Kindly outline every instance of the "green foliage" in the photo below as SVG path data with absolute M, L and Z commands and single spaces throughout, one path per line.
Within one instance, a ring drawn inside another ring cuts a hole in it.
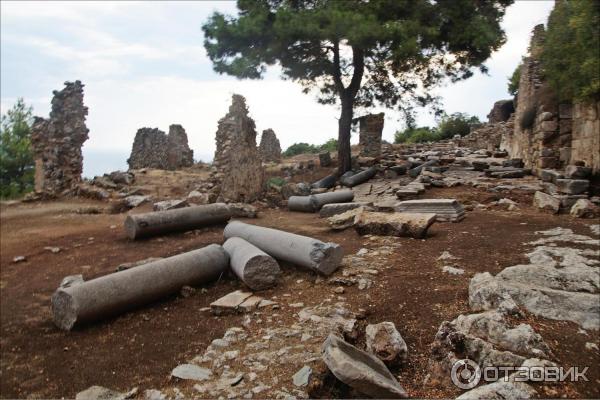
M 394 143 L 417 143 L 432 142 L 436 141 L 440 139 L 439 135 L 437 131 L 429 127 L 422 127 L 410 128 L 410 127 L 402 131 L 397 131 L 394 136 Z
M 537 112 L 537 107 L 535 106 L 531 106 L 525 110 L 522 115 L 520 121 L 520 125 L 522 129 L 530 129 L 533 127 L 535 120 Z
M 12 198 L 23 194 L 33 189 L 34 173 L 34 167 L 33 156 L 30 143 L 30 138 L 32 114 L 32 108 L 25 105 L 24 101 L 20 97 L 12 109 L 8 110 L 7 114 L 1 117 L 0 128 L 0 196 L 3 198 Z
M 506 8 L 514 0 L 463 0 L 441 1 L 419 0 L 237 0 L 238 16 L 232 17 L 216 12 L 203 24 L 204 46 L 216 72 L 243 78 L 260 79 L 269 65 L 280 65 L 283 79 L 289 79 L 300 83 L 306 92 L 316 92 L 319 102 L 326 104 L 341 102 L 342 106 L 338 136 L 340 160 L 340 170 L 350 168 L 350 128 L 354 106 L 368 107 L 377 104 L 411 113 L 415 106 L 431 105 L 437 108 L 437 99 L 431 89 L 448 78 L 453 81 L 471 77 L 474 68 L 487 72 L 483 62 L 506 41 L 500 23 Z
M 291 157 L 300 154 L 310 154 L 319 153 L 325 151 L 333 152 L 337 150 L 338 142 L 336 139 L 331 138 L 328 141 L 321 145 L 314 145 L 302 142 L 293 144 L 285 150 L 282 154 L 285 157 Z
M 508 79 L 509 79 L 508 84 L 508 91 L 511 95 L 516 96 L 517 96 L 521 74 L 521 70 L 523 65 L 522 61 L 515 69 L 512 74 Z
M 272 177 L 268 179 L 267 183 L 267 187 L 273 187 L 271 186 L 281 187 L 286 183 L 285 179 L 284 179 L 281 177 Z
M 549 17 L 546 35 L 541 56 L 541 60 L 546 77 L 556 90 L 561 101 L 584 100 L 600 100 L 600 9 L 598 1 L 588 0 L 558 1 Z
M 455 135 L 466 136 L 470 131 L 471 125 L 480 124 L 480 120 L 475 116 L 470 116 L 465 113 L 454 113 L 450 115 L 444 115 L 438 125 L 437 130 L 440 140 L 449 139 L 453 138 Z

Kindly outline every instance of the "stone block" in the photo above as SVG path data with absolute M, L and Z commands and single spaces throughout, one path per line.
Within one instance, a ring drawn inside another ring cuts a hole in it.
M 573 116 L 573 106 L 570 104 L 560 104 L 558 110 L 559 108 L 559 118 L 562 119 L 571 119 Z
M 544 182 L 550 182 L 554 183 L 557 179 L 563 178 L 563 175 L 559 173 L 559 172 L 555 170 L 546 169 L 542 169 L 538 171 L 539 178 Z
M 565 164 L 569 162 L 570 162 L 571 158 L 572 151 L 571 147 L 564 147 L 559 150 L 560 152 L 559 161 L 560 159 L 561 164 Z
M 537 164 L 539 168 L 556 168 L 558 165 L 558 158 L 554 157 L 539 157 L 537 161 Z
M 571 179 L 585 179 L 589 178 L 592 172 L 592 168 L 591 167 L 587 167 L 574 165 L 568 165 L 565 169 L 565 177 Z
M 563 193 L 576 195 L 583 193 L 588 190 L 589 185 L 589 181 L 580 179 L 557 179 L 556 182 L 559 191 Z
M 555 214 L 559 212 L 560 208 L 560 201 L 559 199 L 545 193 L 538 191 L 534 194 L 534 200 L 533 202 L 534 206 L 542 210 L 549 211 Z

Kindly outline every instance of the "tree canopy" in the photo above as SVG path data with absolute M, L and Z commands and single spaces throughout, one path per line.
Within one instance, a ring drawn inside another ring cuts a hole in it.
M 480 124 L 479 118 L 475 116 L 471 116 L 465 113 L 456 112 L 450 115 L 444 114 L 440 119 L 436 127 L 416 127 L 412 125 L 401 131 L 397 131 L 394 136 L 394 143 L 416 143 L 431 142 L 453 138 L 456 135 L 465 136 L 470 133 L 471 126 Z
M 279 64 L 284 79 L 291 79 L 303 85 L 304 91 L 317 93 L 318 101 L 326 104 L 341 103 L 338 138 L 339 173 L 350 169 L 350 133 L 354 106 L 370 107 L 376 104 L 410 113 L 415 106 L 436 105 L 435 98 L 429 90 L 447 78 L 453 81 L 472 76 L 474 66 L 486 72 L 483 62 L 504 43 L 504 34 L 499 23 L 512 0 L 458 0 L 433 2 L 428 0 L 383 0 L 375 1 L 347 0 L 238 0 L 239 15 L 234 17 L 215 12 L 203 26 L 205 37 L 204 45 L 216 71 L 242 78 L 256 79 L 262 77 L 268 66 Z
M 17 102 L 7 113 L 1 117 L 0 130 L 0 196 L 4 198 L 17 196 L 33 189 L 34 171 L 34 167 L 33 156 L 30 143 L 30 139 L 32 116 L 32 108 L 26 105 L 21 97 Z
M 600 100 L 600 6 L 598 1 L 582 0 L 557 1 L 548 21 L 546 35 L 541 56 L 541 60 L 545 75 L 558 94 L 560 100 Z

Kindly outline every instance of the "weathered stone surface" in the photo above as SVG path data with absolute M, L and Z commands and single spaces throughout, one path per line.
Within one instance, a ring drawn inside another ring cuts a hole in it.
M 153 204 L 153 210 L 156 211 L 163 211 L 180 208 L 188 207 L 189 205 L 185 199 L 177 199 L 175 200 L 168 200 L 157 202 Z
M 354 226 L 357 232 L 362 235 L 366 234 L 370 234 L 388 236 L 406 236 L 416 238 L 424 238 L 429 228 L 436 220 L 436 214 L 430 213 L 388 213 L 363 211 L 356 216 L 354 220 Z
M 366 209 L 363 207 L 359 207 L 357 208 L 351 209 L 342 213 L 333 215 L 333 216 L 328 218 L 328 222 L 331 228 L 335 230 L 343 230 L 353 226 L 355 221 L 356 216 L 362 213 Z
M 600 208 L 587 199 L 580 199 L 575 202 L 570 211 L 570 214 L 575 217 L 582 218 L 592 218 L 596 217 L 600 215 Z
M 379 157 L 381 153 L 381 144 L 382 132 L 384 124 L 384 113 L 377 114 L 370 114 L 359 118 L 359 145 L 361 149 L 360 154 L 361 156 L 370 157 Z
M 329 152 L 323 152 L 318 154 L 319 158 L 320 166 L 323 167 L 328 167 L 332 165 L 332 161 L 331 156 Z
M 234 313 L 238 311 L 238 307 L 248 298 L 252 296 L 252 293 L 239 290 L 237 290 L 226 295 L 213 302 L 210 304 L 211 310 L 214 314 L 219 315 L 230 313 Z
M 366 395 L 375 398 L 407 398 L 406 392 L 387 368 L 379 359 L 351 345 L 334 335 L 329 335 L 323 346 L 323 360 L 327 366 L 331 371 L 339 380 Z
M 553 213 L 558 213 L 560 209 L 560 200 L 555 197 L 539 191 L 537 191 L 534 195 L 533 205 L 538 208 L 544 210 L 549 211 Z
M 343 213 L 347 211 L 362 207 L 366 209 L 371 206 L 372 206 L 372 202 L 350 202 L 348 203 L 338 203 L 326 204 L 320 209 L 319 216 L 322 218 L 331 217 L 331 216 Z
M 267 254 L 255 246 L 243 239 L 236 237 L 231 237 L 222 246 L 229 255 L 231 268 L 234 272 L 247 286 L 253 290 L 262 290 L 276 285 L 277 281 L 281 274 L 277 261 Z
M 365 331 L 366 337 L 366 349 L 377 356 L 381 360 L 388 365 L 392 365 L 406 362 L 408 355 L 408 349 L 406 343 L 396 328 L 393 322 L 384 322 L 376 324 L 368 324 Z
M 203 368 L 193 364 L 182 364 L 173 369 L 170 376 L 180 379 L 188 380 L 201 381 L 208 379 L 212 374 L 212 373 L 209 369 Z
M 78 400 L 125 400 L 129 398 L 133 398 L 135 396 L 128 393 L 119 392 L 105 387 L 99 386 L 92 386 L 87 389 L 76 394 L 75 399 Z
M 303 387 L 308 385 L 309 380 L 312 372 L 312 369 L 308 366 L 305 365 L 298 371 L 293 375 L 293 382 L 295 386 Z
M 232 103 L 226 116 L 219 120 L 218 129 L 216 135 L 216 149 L 213 163 L 218 172 L 214 177 L 219 183 L 221 197 L 226 201 L 252 202 L 260 198 L 263 192 L 264 170 L 262 166 L 260 155 L 256 145 L 256 138 L 255 123 L 249 116 L 245 98 L 239 95 L 233 95 Z
M 591 167 L 587 167 L 574 165 L 568 165 L 565 169 L 565 177 L 571 179 L 585 179 L 589 178 L 592 172 L 592 168 Z
M 557 179 L 556 182 L 559 191 L 563 193 L 575 195 L 583 193 L 588 190 L 589 184 L 589 180 L 573 179 Z
M 127 161 L 129 165 L 130 169 L 153 168 L 174 170 L 193 165 L 193 151 L 189 149 L 187 135 L 184 129 L 181 125 L 174 124 L 169 126 L 169 134 L 167 135 L 162 131 L 156 128 L 142 128 L 137 131 L 132 148 L 131 155 Z
M 514 105 L 512 98 L 507 100 L 500 100 L 495 102 L 492 109 L 487 116 L 489 124 L 507 121 L 515 110 Z
M 465 214 L 463 206 L 455 199 L 424 199 L 422 200 L 413 200 L 401 201 L 395 205 L 395 211 L 402 213 L 433 213 L 436 217 L 436 221 L 444 221 L 459 222 L 464 218 Z
M 273 130 L 271 129 L 263 130 L 259 147 L 259 152 L 264 162 L 273 162 L 277 163 L 281 162 L 281 150 L 280 143 Z
M 537 396 L 537 391 L 531 386 L 524 382 L 519 382 L 499 380 L 495 382 L 477 387 L 464 393 L 456 398 L 456 400 L 494 400 L 517 399 L 527 399 Z
M 81 175 L 83 166 L 82 145 L 88 138 L 88 129 L 85 122 L 88 111 L 83 102 L 83 84 L 78 80 L 74 82 L 66 82 L 63 90 L 53 92 L 52 107 L 49 119 L 35 117 L 31 130 L 31 144 L 34 156 L 35 166 L 35 191 L 46 195 L 55 196 L 74 189 L 81 181 Z

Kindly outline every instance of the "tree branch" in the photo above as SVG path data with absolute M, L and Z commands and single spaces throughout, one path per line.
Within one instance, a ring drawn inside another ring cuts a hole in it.
M 336 89 L 341 96 L 344 93 L 345 89 L 341 78 L 340 61 L 339 43 L 337 40 L 334 44 L 334 48 L 333 50 L 334 54 L 333 67 L 333 73 L 332 73 Z
M 347 89 L 350 93 L 351 97 L 354 98 L 360 88 L 361 83 L 364 72 L 364 54 L 363 50 L 357 47 L 352 46 L 353 58 L 353 65 L 354 69 L 352 78 L 350 83 Z

